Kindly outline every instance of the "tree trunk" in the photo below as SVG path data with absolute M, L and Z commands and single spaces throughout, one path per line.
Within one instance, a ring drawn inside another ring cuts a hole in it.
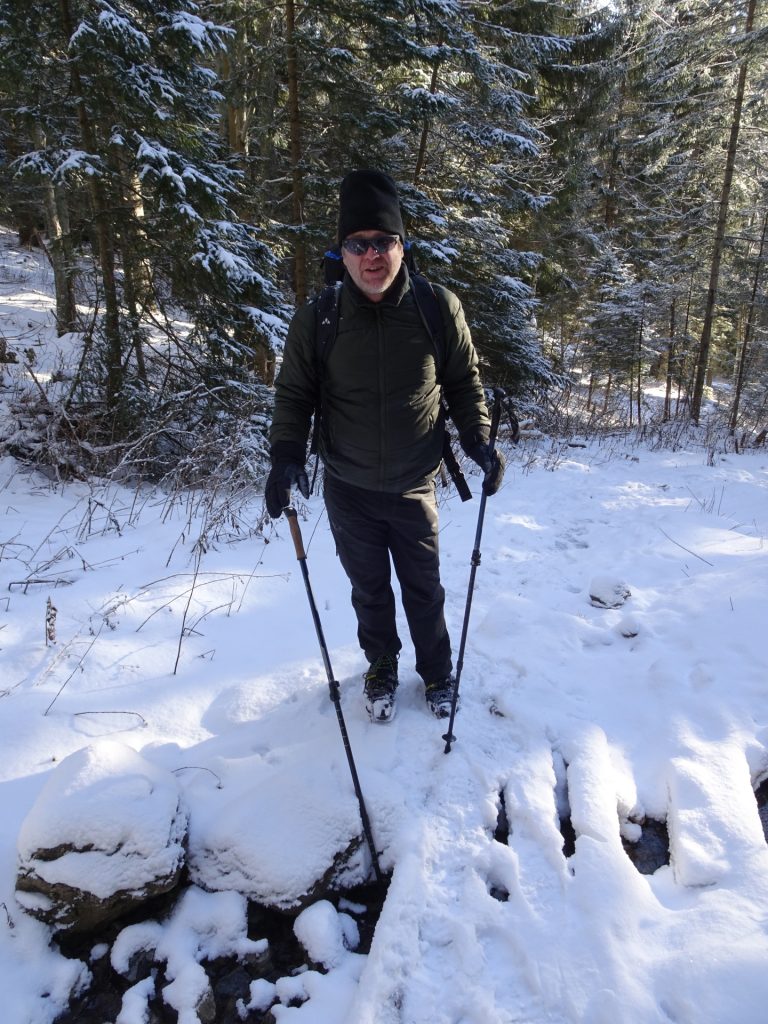
M 303 221 L 304 190 L 301 143 L 301 126 L 298 81 L 298 58 L 295 35 L 295 13 L 294 0 L 286 0 L 285 10 L 286 18 L 286 38 L 289 124 L 290 132 L 290 151 L 292 186 L 292 216 L 297 232 L 294 248 L 293 273 L 293 284 L 297 306 L 303 304 L 307 297 L 306 245 L 300 232 Z
M 676 324 L 676 298 L 673 296 L 670 307 L 670 327 L 669 346 L 667 354 L 666 379 L 665 393 L 663 415 L 663 421 L 668 421 L 671 417 L 671 398 L 673 378 L 676 356 L 675 338 Z
M 682 335 L 686 346 L 684 350 L 679 357 L 679 372 L 675 411 L 675 418 L 679 417 L 681 413 L 681 404 L 685 409 L 689 404 L 692 391 L 696 364 L 694 359 L 693 369 L 690 378 L 688 374 L 688 360 L 689 352 L 687 347 L 690 334 L 689 332 L 695 279 L 695 269 L 693 269 L 689 277 L 689 282 Z M 685 379 L 685 389 L 683 384 Z
M 76 265 L 74 255 L 74 250 L 68 228 L 63 227 L 61 212 L 62 207 L 66 202 L 65 198 L 57 194 L 58 190 L 49 180 L 43 183 L 43 201 L 48 241 L 47 251 L 53 270 L 56 307 L 56 329 L 59 336 L 76 330 L 77 322 L 74 283 Z
M 69 225 L 69 220 L 66 200 L 50 179 L 45 179 L 42 184 L 43 196 L 43 207 L 48 243 L 45 248 L 53 269 L 56 308 L 57 335 L 61 336 L 76 329 L 76 307 L 74 291 L 75 260 Z M 45 139 L 40 125 L 35 125 L 33 131 L 34 143 L 40 150 L 45 147 Z
M 101 273 L 105 307 L 104 326 L 107 365 L 106 396 L 108 409 L 114 413 L 118 411 L 123 383 L 121 336 L 116 274 L 116 257 L 111 212 L 102 181 L 92 175 L 88 181 L 95 224 L 99 266 Z M 82 98 L 83 90 L 77 65 L 73 62 L 70 66 L 71 85 L 76 101 L 78 120 L 82 142 L 86 151 L 93 154 L 98 152 L 95 132 Z M 73 33 L 73 23 L 68 0 L 60 0 L 60 8 L 65 35 L 70 39 Z M 119 431 L 119 425 L 116 421 L 115 429 Z
M 229 83 L 228 95 L 223 104 L 221 122 L 221 132 L 230 154 L 242 157 L 248 156 L 248 112 L 246 108 L 247 100 L 245 95 L 234 96 L 231 80 L 233 72 L 233 61 L 229 50 L 224 50 L 219 59 L 219 76 L 222 81 Z M 239 60 L 241 54 L 237 52 L 240 47 L 239 33 L 229 45 L 235 49 L 235 68 L 241 66 Z
M 635 363 L 633 358 L 629 364 L 629 390 L 628 413 L 629 417 L 628 426 L 631 429 L 633 425 L 634 399 L 634 375 Z
M 735 431 L 738 419 L 739 409 L 744 382 L 747 360 L 751 344 L 758 290 L 760 280 L 767 233 L 768 233 L 768 211 L 764 215 L 759 250 L 757 258 L 753 283 L 737 370 L 734 391 L 734 397 L 729 422 L 731 434 Z
M 606 383 L 603 402 L 602 413 L 606 414 L 608 410 L 608 406 L 612 384 L 612 375 L 610 371 L 609 371 Z
M 637 412 L 637 425 L 639 429 L 642 425 L 642 394 L 641 390 L 642 376 L 642 347 L 644 331 L 645 307 L 645 299 L 643 299 L 643 304 L 638 331 L 637 354 L 636 364 L 637 376 L 636 408 Z
M 725 168 L 718 213 L 703 324 L 699 348 L 697 369 L 691 404 L 691 416 L 695 423 L 699 422 L 710 353 L 713 325 L 718 294 L 720 267 L 723 253 L 725 233 L 738 143 L 741 116 L 744 97 L 748 64 L 748 58 L 743 59 L 739 73 L 730 131 Z M 745 34 L 750 34 L 753 26 L 757 0 L 749 0 L 746 22 Z
M 431 125 L 430 119 L 425 119 L 422 131 L 414 174 L 414 184 L 417 185 L 426 162 L 426 155 L 428 138 Z M 437 88 L 439 65 L 436 64 L 433 70 L 430 86 L 430 93 L 434 94 Z M 442 36 L 438 46 L 442 45 Z
M 617 137 L 611 147 L 605 196 L 604 225 L 610 231 L 615 227 L 618 214 L 617 187 L 621 147 L 620 142 L 620 125 L 624 115 L 624 106 L 626 90 L 626 81 L 622 80 L 619 95 L 619 106 L 614 123 Z
M 127 313 L 127 334 L 125 350 L 123 356 L 123 372 L 127 369 L 133 355 L 135 355 L 139 379 L 146 385 L 148 380 L 144 356 L 141 323 L 146 310 L 153 304 L 154 298 L 151 267 L 146 257 L 147 241 L 144 226 L 145 215 L 140 183 L 135 170 L 129 166 L 121 149 L 117 147 L 110 150 L 110 166 L 121 193 L 121 210 L 119 240 L 123 277 L 123 298 Z
M 139 289 L 137 285 L 137 262 L 132 257 L 127 259 L 123 257 L 123 294 L 128 314 L 127 319 L 129 338 L 129 343 L 124 362 L 124 370 L 127 369 L 132 354 L 135 354 L 139 379 L 146 385 L 148 384 L 147 372 L 144 358 L 143 341 L 141 330 L 141 316 L 139 300 Z

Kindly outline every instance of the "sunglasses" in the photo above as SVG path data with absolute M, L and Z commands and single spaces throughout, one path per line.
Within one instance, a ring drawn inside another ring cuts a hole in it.
M 356 256 L 362 256 L 371 248 L 378 254 L 384 254 L 388 252 L 400 241 L 399 236 L 383 235 L 368 239 L 358 238 L 347 238 L 342 243 L 343 249 L 349 253 Z

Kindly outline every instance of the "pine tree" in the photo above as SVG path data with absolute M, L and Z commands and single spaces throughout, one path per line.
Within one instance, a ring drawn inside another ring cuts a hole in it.
M 42 156 L 47 150 L 50 135 L 56 138 L 54 123 L 61 124 L 60 112 L 68 87 L 68 77 L 61 54 L 57 51 L 51 26 L 40 9 L 3 1 L 0 6 L 0 182 L 5 218 L 17 226 L 22 240 L 46 244 L 54 275 L 58 334 L 74 331 L 77 322 L 74 285 L 77 270 L 72 222 L 77 213 L 71 207 L 71 197 L 53 172 L 54 168 Z M 42 155 L 33 172 L 25 177 L 15 172 L 14 160 L 32 148 Z
M 692 397 L 691 414 L 694 420 L 699 420 L 712 340 L 713 324 L 720 280 L 720 273 L 735 164 L 738 152 L 740 127 L 745 94 L 748 65 L 748 59 L 745 54 L 740 61 L 730 123 L 726 160 L 722 179 L 716 226 L 713 243 L 709 281 L 699 348 L 697 370 Z M 748 0 L 744 32 L 747 37 L 753 32 L 757 0 Z
M 561 359 L 573 358 L 575 337 L 584 370 L 593 382 L 605 364 L 603 345 L 584 328 L 585 322 L 599 324 L 625 322 L 626 348 L 639 356 L 631 382 L 637 396 L 637 374 L 655 373 L 667 380 L 665 412 L 670 416 L 673 386 L 686 397 L 691 391 L 700 348 L 697 335 L 705 315 L 706 273 L 716 229 L 716 215 L 722 179 L 724 146 L 731 118 L 735 59 L 745 41 L 734 30 L 746 9 L 730 4 L 672 0 L 641 0 L 591 16 L 573 49 L 563 82 L 591 84 L 563 95 L 561 129 L 557 123 L 553 156 L 561 160 L 563 187 L 539 223 L 558 241 L 537 282 L 542 300 L 542 323 L 548 336 L 559 340 L 554 350 Z M 757 194 L 736 170 L 734 184 L 737 194 L 726 235 L 721 294 L 735 310 L 747 287 L 732 276 L 732 257 L 741 246 L 738 209 L 749 212 Z M 732 325 L 726 316 L 714 322 L 714 357 L 707 370 L 725 370 L 728 356 L 735 358 Z M 745 114 L 755 126 L 759 123 L 760 93 L 756 88 L 745 103 Z M 756 82 L 759 68 L 760 36 L 753 34 L 749 42 Z M 642 336 L 633 341 L 637 296 L 641 294 Z M 621 268 L 621 274 L 603 276 L 606 267 Z M 759 150 L 757 131 L 746 135 Z M 619 317 L 619 303 L 626 305 L 626 318 Z M 595 303 L 608 303 L 602 317 Z M 558 81 L 547 81 L 557 96 Z
M 451 12 L 425 4 L 410 45 L 422 62 L 422 81 L 414 80 L 412 69 L 398 85 L 404 129 L 399 134 L 410 141 L 408 165 L 400 161 L 402 177 L 414 181 L 405 198 L 416 233 L 423 238 L 423 261 L 432 274 L 462 295 L 478 348 L 492 377 L 520 392 L 549 380 L 551 374 L 536 335 L 533 286 L 539 254 L 519 245 L 526 229 L 546 200 L 549 182 L 542 170 L 546 139 L 528 113 L 539 67 L 567 50 L 567 42 L 558 35 L 523 32 L 508 12 L 495 12 L 492 21 L 484 4 L 455 5 Z
M 542 135 L 527 114 L 540 64 L 563 52 L 567 43 L 552 31 L 528 32 L 507 11 L 491 12 L 485 3 L 384 0 L 375 6 L 328 1 L 317 5 L 281 5 L 284 23 L 276 15 L 251 17 L 249 33 L 243 27 L 245 7 L 237 21 L 239 41 L 249 35 L 253 65 L 259 56 L 278 57 L 278 32 L 286 44 L 282 66 L 276 62 L 281 103 L 274 105 L 275 84 L 262 74 L 265 90 L 252 105 L 254 130 L 247 148 L 261 216 L 270 217 L 294 256 L 292 276 L 298 302 L 319 287 L 320 254 L 336 236 L 336 204 L 339 179 L 352 167 L 377 166 L 393 175 L 399 184 L 410 237 L 414 240 L 419 264 L 433 279 L 459 291 L 490 376 L 520 385 L 548 379 L 549 370 L 536 337 L 532 286 L 538 255 L 518 243 L 549 192 Z M 255 137 L 260 102 L 273 114 L 270 128 Z M 249 57 L 238 49 L 241 66 L 231 65 L 231 83 L 239 81 Z
M 534 111 L 546 131 L 552 177 L 551 200 L 531 224 L 528 233 L 533 247 L 542 254 L 534 281 L 539 310 L 538 319 L 546 349 L 568 390 L 578 379 L 577 369 L 583 370 L 590 383 L 588 408 L 599 376 L 610 372 L 610 361 L 601 339 L 593 339 L 584 324 L 599 316 L 596 306 L 601 297 L 613 302 L 607 283 L 620 280 L 629 289 L 629 264 L 614 233 L 615 209 L 616 136 L 622 84 L 626 71 L 625 51 L 626 21 L 618 12 L 605 9 L 584 12 L 578 2 L 559 8 L 557 28 L 572 40 L 559 59 L 542 64 Z M 615 320 L 615 308 L 606 310 L 605 323 Z M 541 19 L 544 12 L 540 10 L 531 16 Z
M 193 420 L 214 414 L 217 408 L 239 409 L 260 348 L 264 373 L 285 328 L 286 313 L 276 283 L 276 256 L 264 234 L 238 220 L 232 210 L 242 187 L 242 173 L 228 164 L 218 128 L 219 90 L 211 66 L 228 31 L 200 17 L 194 4 L 173 0 L 59 0 L 39 0 L 21 16 L 9 0 L 0 0 L 6 23 L 14 7 L 12 49 L 31 49 L 40 63 L 53 61 L 63 82 L 58 102 L 45 110 L 29 89 L 18 104 L 18 121 L 28 125 L 25 150 L 12 164 L 16 172 L 54 183 L 82 204 L 86 196 L 104 305 L 94 351 L 99 356 L 88 388 L 103 394 L 111 436 L 130 437 L 155 417 L 167 418 L 173 390 L 201 396 Z M 35 147 L 32 126 L 45 123 L 45 147 Z M 37 25 L 48 26 L 38 39 Z

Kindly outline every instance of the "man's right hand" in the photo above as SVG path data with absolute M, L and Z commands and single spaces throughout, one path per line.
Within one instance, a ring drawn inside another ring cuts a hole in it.
M 494 495 L 499 489 L 503 480 L 506 461 L 502 452 L 497 449 L 491 452 L 488 437 L 488 432 L 482 429 L 466 432 L 460 438 L 462 446 L 468 457 L 478 464 L 484 474 L 483 485 L 483 490 L 488 497 Z
M 279 518 L 285 508 L 291 506 L 291 488 L 295 485 L 304 497 L 308 499 L 310 492 L 309 481 L 303 464 L 292 459 L 286 459 L 276 458 L 273 462 L 265 487 L 265 498 L 268 515 L 273 519 Z

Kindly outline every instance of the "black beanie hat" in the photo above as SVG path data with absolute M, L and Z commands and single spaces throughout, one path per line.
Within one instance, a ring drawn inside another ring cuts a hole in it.
M 357 170 L 349 173 L 343 180 L 340 187 L 338 239 L 340 243 L 351 234 L 366 230 L 378 230 L 391 234 L 397 234 L 403 242 L 405 235 L 396 184 L 390 176 L 377 170 Z

